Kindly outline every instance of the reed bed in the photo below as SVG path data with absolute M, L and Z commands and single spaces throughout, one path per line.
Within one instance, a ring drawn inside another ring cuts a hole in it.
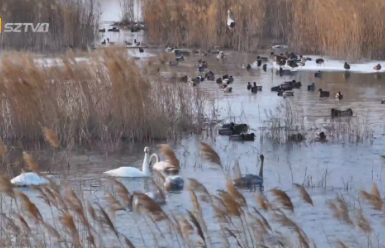
M 100 11 L 97 6 L 97 2 L 93 0 L 86 0 L 82 1 L 74 0 L 38 0 L 34 1 L 14 0 L 2 0 L 0 3 L 0 16 L 2 19 L 3 31 L 0 35 L 0 47 L 3 49 L 25 50 L 39 52 L 53 52 L 64 51 L 70 47 L 80 49 L 87 49 L 87 46 L 91 46 L 98 37 L 98 31 Z M 4 23 L 28 23 L 26 22 L 35 24 L 40 23 L 49 23 L 49 33 L 43 33 L 23 32 L 17 33 L 4 33 Z
M 219 190 L 214 194 L 197 180 L 190 178 L 186 189 L 190 195 L 192 207 L 182 214 L 168 211 L 169 207 L 162 207 L 142 192 L 133 192 L 118 180 L 110 179 L 113 188 L 99 196 L 90 197 L 82 192 L 77 193 L 68 185 L 49 179 L 49 184 L 44 186 L 35 186 L 31 189 L 36 196 L 32 198 L 21 191 L 13 187 L 7 177 L 1 173 L 0 177 L 1 205 L 0 225 L 3 231 L 0 237 L 0 243 L 2 247 L 118 247 L 240 247 L 318 247 L 296 221 L 296 207 L 294 203 L 300 204 L 298 200 L 292 201 L 297 197 L 279 189 L 273 189 L 261 194 L 255 194 L 255 200 L 247 200 L 240 190 L 234 187 L 230 179 L 224 181 L 226 185 L 225 190 Z M 293 184 L 298 190 L 297 194 L 310 211 L 317 211 L 315 207 L 329 208 L 331 214 L 350 230 L 350 234 L 357 233 L 354 240 L 342 240 L 341 235 L 335 240 L 327 239 L 330 247 L 379 247 L 381 241 L 377 239 L 377 231 L 365 212 L 374 211 L 376 216 L 383 216 L 383 202 L 378 186 L 374 183 L 370 191 L 360 191 L 360 204 L 354 204 L 348 199 L 341 195 L 327 202 L 313 202 L 312 198 L 303 185 Z M 202 158 L 212 166 L 223 170 L 221 160 L 215 150 L 206 143 L 201 143 Z M 154 189 L 163 194 L 167 193 L 154 178 L 152 182 Z M 29 164 L 31 170 L 39 173 L 38 164 Z M 118 222 L 117 217 L 130 223 L 130 228 Z M 207 220 L 208 213 L 213 214 L 213 219 Z M 364 213 L 362 206 L 369 206 Z
M 269 40 L 275 40 L 288 44 L 293 51 L 301 53 L 324 54 L 339 57 L 381 59 L 385 54 L 385 46 L 381 41 L 385 36 L 385 32 L 381 29 L 381 25 L 385 20 L 383 13 L 385 9 L 385 3 L 374 0 L 365 1 L 353 0 L 343 0 L 339 1 L 329 0 L 324 1 L 312 0 L 251 0 L 229 1 L 207 0 L 191 1 L 163 0 L 157 1 L 143 0 L 143 17 L 149 29 L 150 35 L 153 40 L 163 44 L 180 46 L 184 45 L 211 48 L 218 46 L 240 50 L 255 51 L 263 45 L 267 45 Z M 235 31 L 230 31 L 226 25 L 228 8 L 232 10 L 236 23 Z
M 30 54 L 13 52 L 4 54 L 1 61 L 0 82 L 0 119 L 0 130 L 4 140 L 12 140 L 37 141 L 42 140 L 45 133 L 50 143 L 57 147 L 70 147 L 75 144 L 102 145 L 117 145 L 124 141 L 130 142 L 159 140 L 179 137 L 187 133 L 200 132 L 201 118 L 208 97 L 198 88 L 193 88 L 183 84 L 172 84 L 156 76 L 148 77 L 150 66 L 143 64 L 139 66 L 134 58 L 129 56 L 126 49 L 116 47 L 97 51 L 85 55 L 88 61 L 84 62 L 77 62 L 72 51 L 61 57 L 57 63 L 49 64 L 41 64 L 36 61 L 37 57 Z M 59 139 L 55 140 L 45 128 L 48 128 L 58 134 Z

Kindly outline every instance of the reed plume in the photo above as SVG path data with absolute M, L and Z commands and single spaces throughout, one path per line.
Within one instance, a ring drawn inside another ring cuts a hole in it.
M 373 185 L 370 193 L 367 192 L 362 190 L 360 194 L 362 198 L 370 203 L 375 210 L 381 211 L 383 207 L 383 201 L 382 201 L 380 193 L 376 184 L 374 183 Z
M 349 215 L 348 207 L 347 206 L 345 202 L 343 201 L 338 197 L 335 200 L 330 202 L 329 205 L 329 209 L 331 209 L 333 211 L 334 215 L 334 217 L 348 224 L 349 225 L 353 225 L 353 223 Z
M 313 206 L 313 202 L 310 196 L 303 186 L 298 184 L 294 184 L 298 189 L 301 195 L 303 200 L 307 203 Z
M 201 142 L 201 152 L 204 159 L 212 163 L 218 165 L 223 171 L 223 168 L 221 160 L 219 156 L 210 145 L 206 144 L 208 143 Z
M 173 166 L 173 170 L 180 170 L 180 163 L 174 152 L 168 144 L 161 144 L 160 147 L 160 152 L 163 153 L 166 158 L 167 161 Z
M 42 127 L 43 131 L 46 138 L 52 147 L 58 148 L 60 147 L 60 143 L 56 133 L 52 130 L 45 127 Z
M 32 156 L 25 152 L 23 152 L 23 158 L 26 163 L 31 171 L 35 173 L 40 176 L 41 176 L 39 170 L 38 164 L 33 160 Z
M 6 147 L 3 142 L 2 138 L 0 136 L 0 155 L 4 160 L 6 157 L 7 150 Z
M 34 203 L 32 203 L 28 197 L 28 196 L 21 192 L 17 192 L 18 197 L 20 198 L 23 204 L 23 206 L 27 213 L 36 221 L 43 221 L 43 218 L 39 210 Z
M 130 195 L 131 195 L 128 189 L 120 182 L 115 179 L 112 179 L 113 183 L 117 189 L 117 194 L 119 197 L 119 198 L 123 200 L 126 207 L 131 207 L 130 204 Z
M 12 198 L 15 198 L 15 194 L 12 183 L 10 182 L 9 178 L 2 174 L 0 174 L 0 192 L 4 193 L 8 196 Z
M 275 197 L 278 202 L 283 205 L 284 208 L 290 210 L 290 211 L 294 211 L 294 206 L 291 201 L 290 197 L 283 191 L 278 189 L 274 189 L 270 190 Z

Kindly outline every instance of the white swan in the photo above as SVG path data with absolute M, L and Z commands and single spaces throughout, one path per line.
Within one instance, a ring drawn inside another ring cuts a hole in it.
M 32 172 L 28 172 L 26 173 L 22 172 L 19 176 L 16 177 L 11 180 L 11 183 L 17 186 L 23 187 L 31 185 L 42 185 L 47 184 L 49 183 L 47 179 L 40 176 Z
M 229 9 L 228 11 L 227 24 L 230 29 L 234 28 L 235 26 L 235 21 L 232 17 L 231 12 Z
M 152 163 L 153 159 L 155 159 L 155 162 L 153 166 L 151 167 L 155 170 L 160 171 L 177 173 L 179 172 L 179 168 L 171 164 L 167 161 L 161 161 L 156 153 L 155 153 L 151 155 L 149 160 L 150 164 L 149 167 Z
M 131 167 L 122 167 L 104 172 L 104 174 L 106 174 L 113 177 L 127 177 L 131 178 L 144 177 L 148 177 L 150 176 L 149 163 L 149 153 L 150 151 L 148 147 L 145 147 L 144 150 L 145 155 L 142 167 L 142 171 L 137 168 Z
M 223 51 L 219 51 L 218 55 L 217 56 L 218 59 L 223 59 L 224 57 L 224 52 Z

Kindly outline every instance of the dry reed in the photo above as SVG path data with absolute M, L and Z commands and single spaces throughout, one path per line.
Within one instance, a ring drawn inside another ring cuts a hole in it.
M 200 122 L 198 116 L 204 113 L 203 108 L 207 99 L 205 94 L 199 89 L 190 87 L 186 85 L 174 85 L 158 78 L 149 77 L 128 54 L 126 49 L 114 47 L 87 54 L 89 62 L 76 62 L 74 53 L 70 51 L 58 61 L 50 65 L 40 64 L 37 56 L 23 53 L 5 53 L 1 60 L 0 81 L 0 100 L 1 104 L 0 113 L 1 118 L 0 125 L 4 139 L 10 139 L 30 141 L 42 140 L 45 136 L 52 146 L 65 146 L 77 144 L 101 145 L 113 148 L 126 141 L 133 142 L 175 138 L 191 132 L 200 132 Z M 51 131 L 45 129 L 41 133 L 41 126 L 49 126 Z
M 229 0 L 222 1 L 210 0 L 191 1 L 187 0 L 163 0 L 157 1 L 143 0 L 143 14 L 144 20 L 149 28 L 150 35 L 153 40 L 163 44 L 197 46 L 208 48 L 219 46 L 241 50 L 254 51 L 266 44 L 268 40 L 287 42 L 293 50 L 303 53 L 316 53 L 332 55 L 340 57 L 360 58 L 364 57 L 371 58 L 382 58 L 385 54 L 385 46 L 382 41 L 385 36 L 385 32 L 381 29 L 381 25 L 385 20 L 383 13 L 385 9 L 385 3 L 374 0 L 363 1 L 355 0 L 342 0 L 338 1 L 330 0 L 321 1 L 315 0 L 244 0 L 233 2 Z M 236 23 L 235 31 L 230 31 L 226 24 L 228 8 L 232 10 Z

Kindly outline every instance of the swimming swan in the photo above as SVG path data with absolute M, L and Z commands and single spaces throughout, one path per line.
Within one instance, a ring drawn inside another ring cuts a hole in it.
M 178 165 L 173 165 L 168 161 L 161 161 L 156 153 L 155 153 L 151 155 L 149 161 L 149 168 L 152 163 L 153 159 L 155 159 L 155 162 L 152 168 L 155 170 L 159 171 L 163 171 L 167 173 L 171 172 L 174 173 L 178 173 L 180 169 L 179 167 L 179 163 Z
M 132 167 L 122 167 L 104 172 L 104 174 L 106 174 L 113 177 L 124 177 L 133 178 L 144 177 L 148 177 L 150 176 L 149 163 L 149 153 L 150 151 L 148 147 L 145 147 L 144 150 L 145 155 L 142 167 L 142 170 Z
M 264 159 L 264 155 L 260 155 L 261 164 L 260 167 L 259 175 L 250 174 L 246 174 L 246 175 L 241 177 L 234 180 L 234 186 L 239 187 L 248 187 L 246 188 L 255 187 L 257 186 L 262 187 L 263 185 L 263 169 Z
M 26 173 L 22 172 L 20 175 L 12 179 L 11 182 L 12 184 L 17 186 L 24 187 L 30 185 L 42 185 L 47 184 L 49 183 L 47 179 L 38 175 L 37 174 L 32 172 L 28 172 Z

